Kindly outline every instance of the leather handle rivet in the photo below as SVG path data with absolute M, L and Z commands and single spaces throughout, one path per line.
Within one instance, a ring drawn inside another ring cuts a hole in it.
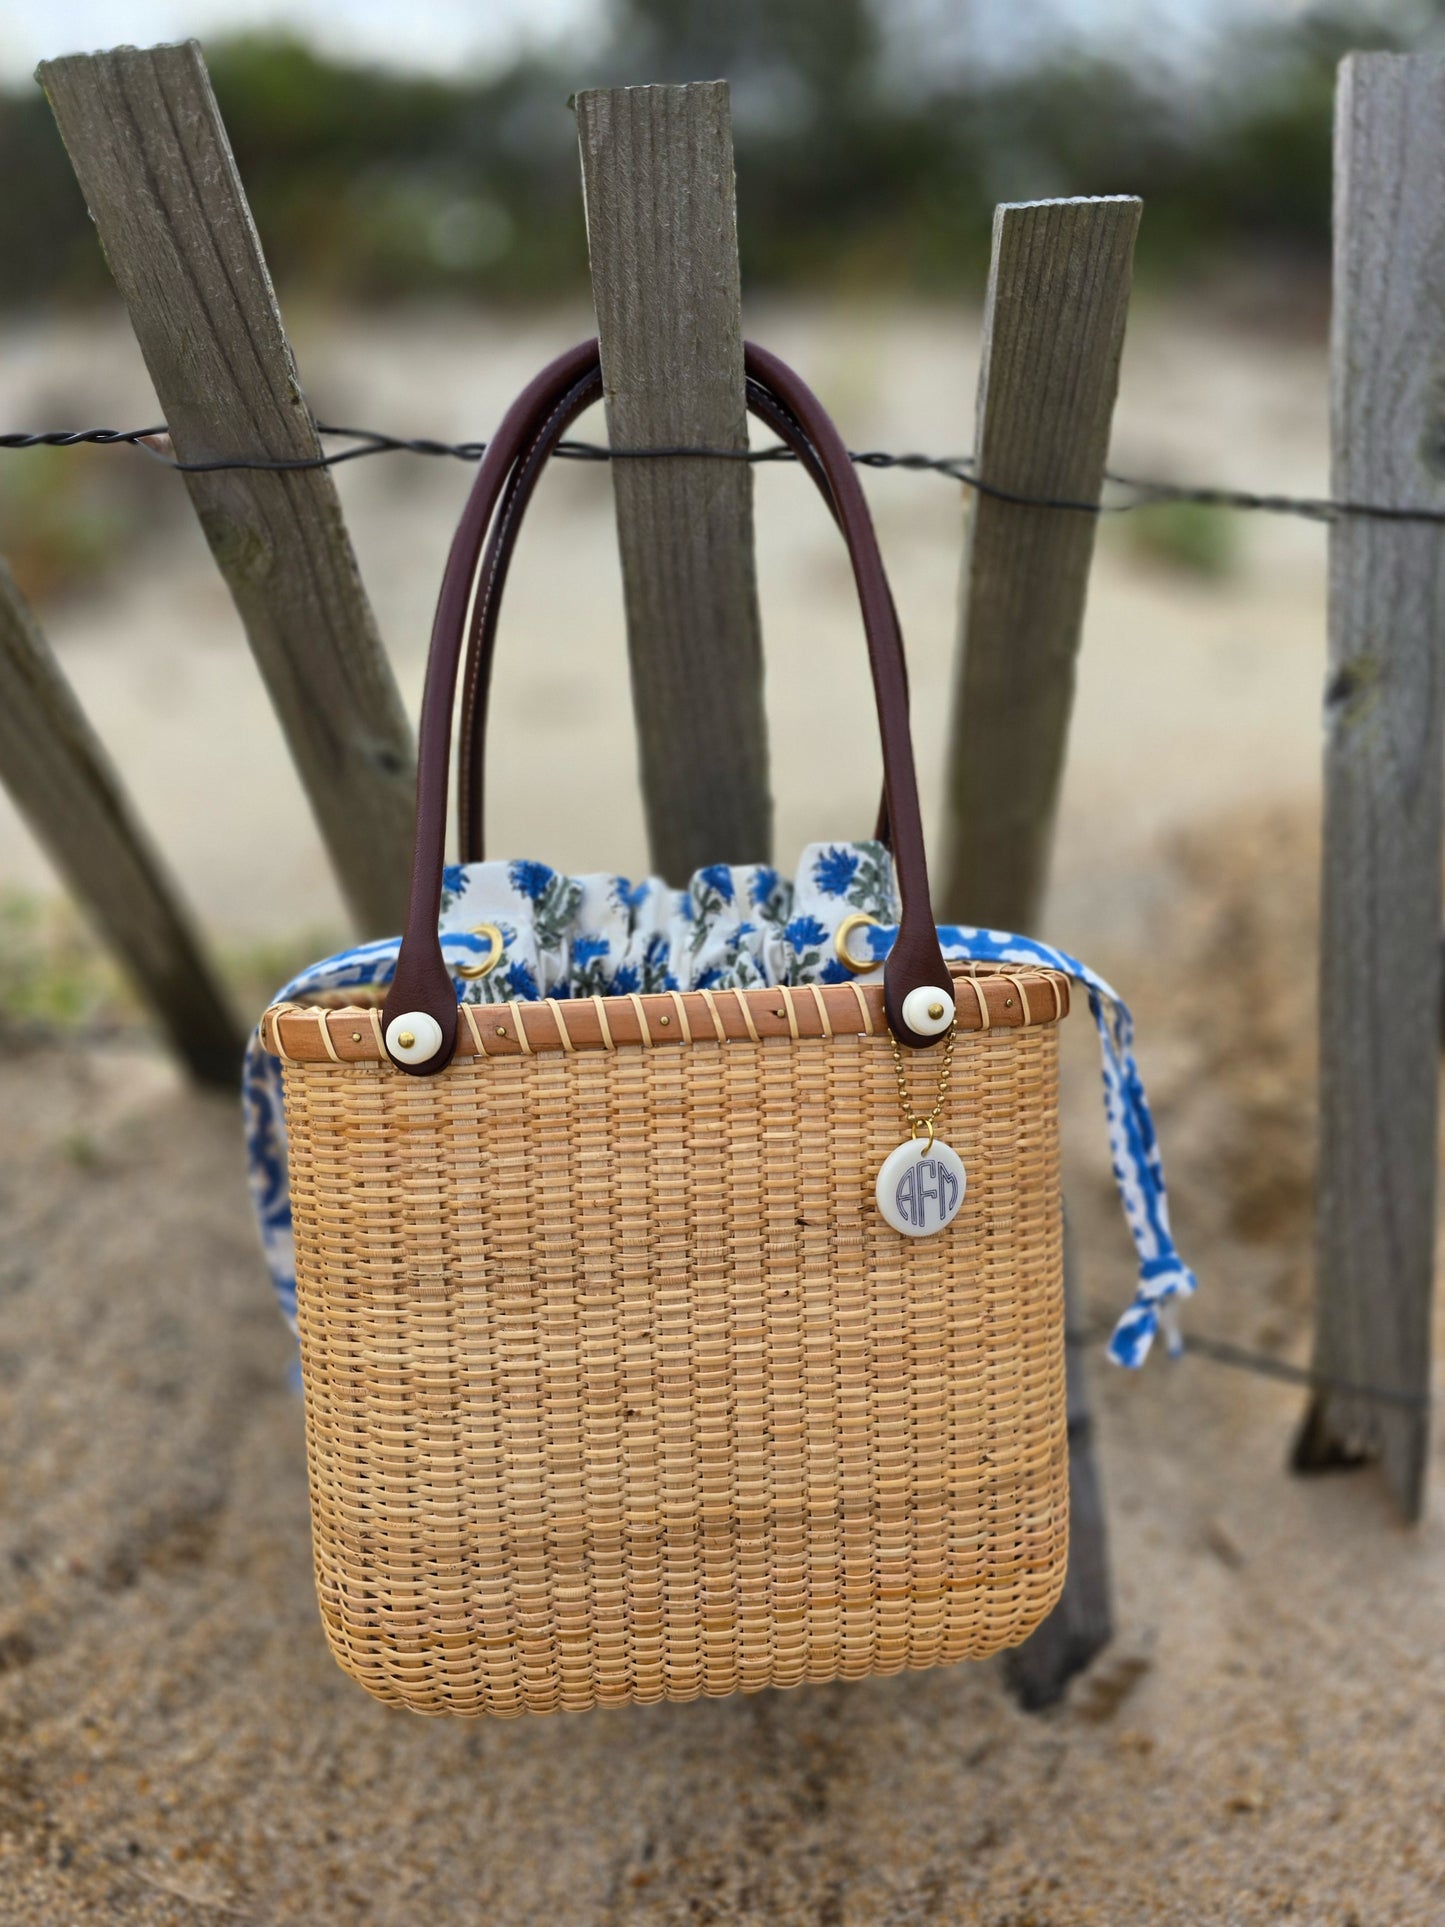
M 401 1013 L 388 1024 L 385 1036 L 386 1048 L 393 1059 L 406 1064 L 419 1065 L 429 1062 L 437 1056 L 443 1045 L 443 1032 L 437 1020 L 423 1009 Z
M 913 988 L 903 999 L 901 1013 L 904 1023 L 909 1030 L 923 1037 L 941 1036 L 953 1024 L 955 1013 L 954 998 L 940 985 L 924 985 Z

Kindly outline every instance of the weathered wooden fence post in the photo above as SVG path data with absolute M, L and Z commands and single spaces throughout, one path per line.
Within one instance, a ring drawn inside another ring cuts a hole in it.
M 305 462 L 321 453 L 256 233 L 198 45 L 127 49 L 44 62 L 38 70 L 172 432 L 174 451 L 186 462 L 257 456 Z M 332 479 L 326 471 L 233 471 L 187 474 L 187 486 L 216 561 L 232 593 L 349 906 L 365 934 L 386 934 L 402 926 L 410 861 L 414 779 L 411 735 L 361 582 Z
M 0 560 L 0 779 L 82 906 L 108 938 L 182 1059 L 200 1081 L 235 1087 L 239 1075 L 243 1034 L 181 903 L 138 822 L 129 799 L 4 563 Z
M 576 101 L 593 291 L 598 321 L 610 445 L 616 450 L 687 447 L 745 450 L 747 435 L 731 122 L 727 82 L 583 91 Z M 752 477 L 745 461 L 615 461 L 612 470 L 646 811 L 653 864 L 675 884 L 709 861 L 768 861 L 772 830 L 761 640 L 752 541 Z
M 960 614 L 960 660 L 951 746 L 941 911 L 961 921 L 1030 932 L 1038 927 L 1065 754 L 1077 654 L 1095 533 L 1095 517 L 1077 511 L 1036 509 L 975 495 L 970 502 Z M 1140 201 L 1121 197 L 1002 206 L 996 211 L 977 410 L 976 473 L 989 484 L 1019 493 L 1095 502 L 1101 491 L 1129 297 Z M 1072 1523 L 1069 1573 L 1062 1600 L 1045 1625 L 1006 1661 L 1012 1686 L 1024 1705 L 1047 1705 L 1108 1640 L 1112 1629 L 1106 1534 L 1082 1355 L 1074 1345 L 1068 1359 Z M 1070 1326 L 1081 1323 L 1068 1233 L 1064 1257 Z
M 1330 530 L 1330 600 L 1321 940 L 1316 1369 L 1346 1381 L 1388 1388 L 1398 1404 L 1323 1392 L 1314 1397 L 1294 1454 L 1297 1468 L 1314 1469 L 1376 1455 L 1406 1517 L 1421 1516 L 1427 1467 L 1438 1117 L 1443 749 L 1445 745 L 1445 551 L 1439 527 L 1345 516 Z M 1336 497 L 1445 508 L 1445 57 L 1357 53 L 1341 63 L 1336 104 L 1334 297 L 1332 343 L 1332 490 Z
M 940 899 L 944 913 L 991 927 L 1029 931 L 1040 915 L 1065 758 L 1079 644 L 1096 524 L 1086 513 L 1027 508 L 976 495 L 969 503 Z M 1102 486 L 1142 203 L 1130 196 L 1006 205 L 996 210 L 975 437 L 976 474 L 993 486 L 1026 495 L 1096 502 Z

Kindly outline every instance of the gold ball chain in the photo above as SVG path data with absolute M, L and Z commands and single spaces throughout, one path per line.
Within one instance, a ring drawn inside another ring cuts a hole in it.
M 928 1149 L 932 1149 L 936 1133 L 936 1122 L 944 1106 L 948 1091 L 957 1026 L 956 1021 L 950 1025 L 943 1049 L 942 1065 L 936 1097 L 929 1114 L 915 1113 L 911 1108 L 902 1051 L 898 1038 L 891 1028 L 889 1032 L 902 1114 L 910 1134 L 915 1138 L 927 1135 Z

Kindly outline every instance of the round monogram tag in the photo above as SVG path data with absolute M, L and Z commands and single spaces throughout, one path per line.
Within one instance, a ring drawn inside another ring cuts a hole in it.
M 947 1227 L 962 1207 L 966 1186 L 965 1164 L 951 1146 L 936 1137 L 931 1144 L 921 1136 L 898 1146 L 885 1160 L 877 1176 L 875 1194 L 880 1211 L 891 1226 L 904 1235 L 918 1237 L 933 1235 Z

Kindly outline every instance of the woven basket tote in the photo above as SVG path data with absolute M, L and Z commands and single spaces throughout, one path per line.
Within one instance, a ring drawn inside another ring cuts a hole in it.
M 283 1065 L 316 1577 L 325 1632 L 342 1667 L 378 1698 L 424 1712 L 502 1715 L 714 1695 L 949 1663 L 1018 1643 L 1053 1606 L 1065 1577 L 1067 1485 L 1056 1055 L 1067 980 L 1048 971 L 948 973 L 931 916 L 898 628 L 865 503 L 840 438 L 808 388 L 770 354 L 747 349 L 749 404 L 796 449 L 846 537 L 862 602 L 884 748 L 885 812 L 900 901 L 899 932 L 879 981 L 461 1006 L 438 941 L 451 718 L 464 645 L 470 638 L 460 756 L 463 855 L 481 856 L 481 740 L 497 604 L 518 519 L 554 441 L 599 388 L 596 342 L 562 355 L 522 393 L 487 450 L 452 547 L 433 631 L 421 722 L 417 840 L 407 927 L 384 1010 L 271 1008 L 261 1036 Z M 933 1235 L 903 1235 L 874 1199 L 880 1165 L 915 1135 L 899 1086 L 924 1113 L 946 1065 L 946 1102 L 934 1119 L 967 1171 L 955 1217 Z

